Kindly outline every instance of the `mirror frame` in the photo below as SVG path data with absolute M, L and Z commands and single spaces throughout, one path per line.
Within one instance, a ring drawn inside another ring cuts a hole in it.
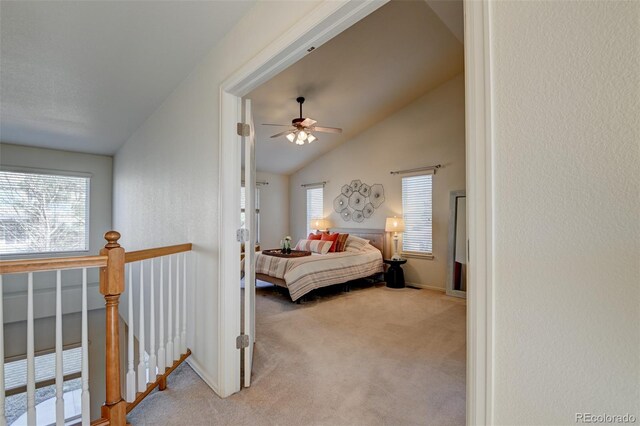
M 448 247 L 447 275 L 446 290 L 446 295 L 457 297 L 466 298 L 467 294 L 467 291 L 455 290 L 453 286 L 453 281 L 454 277 L 453 273 L 455 250 L 456 243 L 455 239 L 456 235 L 457 205 L 457 199 L 461 197 L 466 197 L 466 191 L 464 190 L 450 191 L 450 215 L 449 224 Z

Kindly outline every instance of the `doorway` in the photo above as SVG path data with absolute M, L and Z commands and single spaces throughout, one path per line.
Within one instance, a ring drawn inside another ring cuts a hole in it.
M 489 18 L 484 2 L 465 2 L 465 52 L 467 115 L 467 191 L 469 195 L 469 299 L 467 307 L 468 331 L 467 422 L 484 425 L 490 417 L 490 389 L 491 345 L 490 324 L 491 318 L 490 282 L 491 212 L 489 207 L 491 199 L 490 151 L 488 147 L 490 139 L 489 113 L 486 102 L 486 90 L 489 80 L 487 63 L 488 51 L 485 30 Z M 232 193 L 234 188 L 240 187 L 238 168 L 240 156 L 236 123 L 240 121 L 239 116 L 241 97 L 303 56 L 308 49 L 318 46 L 369 14 L 386 2 L 349 2 L 342 3 L 326 2 L 314 12 L 308 21 L 292 29 L 230 78 L 221 88 L 221 223 L 226 215 L 237 215 L 237 203 Z M 239 373 L 240 363 L 236 347 L 236 339 L 240 330 L 239 286 L 235 285 L 239 263 L 235 230 L 224 229 L 221 225 L 220 282 L 220 392 L 224 397 L 240 389 Z

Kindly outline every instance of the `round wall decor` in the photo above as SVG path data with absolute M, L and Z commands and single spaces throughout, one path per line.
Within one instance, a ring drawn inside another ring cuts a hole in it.
M 383 185 L 379 184 L 369 185 L 360 181 L 362 180 L 352 180 L 350 184 L 346 184 L 341 187 L 340 193 L 334 200 L 334 210 L 339 213 L 343 220 L 348 222 L 352 220 L 358 223 L 360 223 L 372 216 L 374 212 L 385 200 Z

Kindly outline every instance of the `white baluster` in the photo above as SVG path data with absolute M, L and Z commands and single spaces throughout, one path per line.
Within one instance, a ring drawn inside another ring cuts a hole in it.
M 164 374 L 166 369 L 165 341 L 164 340 L 164 309 L 163 292 L 164 282 L 164 259 L 162 256 L 160 259 L 160 284 L 159 291 L 160 289 L 159 298 L 159 344 L 157 360 L 159 374 Z
M 168 308 L 167 337 L 166 354 L 166 366 L 170 368 L 173 364 L 173 344 L 172 321 L 172 306 L 173 302 L 172 293 L 172 285 L 173 281 L 172 270 L 172 258 L 170 255 L 168 259 L 169 260 L 168 275 L 169 275 L 168 284 L 167 294 Z
M 144 313 L 144 261 L 140 261 L 140 280 L 139 297 L 140 297 L 139 306 L 139 361 L 137 369 L 138 387 L 138 392 L 144 392 L 146 389 L 147 377 L 144 358 L 145 336 Z
M 90 426 L 90 402 L 89 381 L 88 336 L 88 320 L 87 289 L 87 269 L 83 267 L 82 272 L 82 329 L 81 333 L 82 355 L 81 377 L 82 385 L 81 402 L 82 424 L 84 426 Z
M 33 300 L 33 274 L 31 271 L 28 275 L 27 313 L 27 422 L 28 426 L 36 426 L 35 392 L 35 367 L 34 344 L 34 323 Z
M 187 254 L 186 251 L 183 255 L 183 279 L 182 283 L 183 291 L 183 317 L 182 324 L 181 347 L 181 351 L 183 354 L 187 352 L 186 329 L 187 313 L 187 294 L 186 290 L 187 268 Z
M 56 315 L 55 338 L 55 378 L 56 400 L 56 426 L 64 426 L 65 421 L 64 410 L 63 383 L 64 379 L 63 374 L 63 357 L 62 318 L 62 305 L 61 270 L 56 270 Z
M 180 257 L 178 254 L 176 257 L 176 306 L 175 323 L 174 350 L 173 356 L 174 360 L 178 360 L 180 357 L 180 351 L 181 347 L 180 336 L 181 329 L 180 328 Z
M 3 287 L 2 280 L 4 276 L 0 275 L 0 358 L 3 362 L 0 368 L 0 426 L 6 426 L 5 405 L 5 390 L 4 367 L 4 332 L 3 309 Z
M 154 258 L 151 259 L 150 274 L 150 345 L 149 366 L 148 364 L 149 376 L 149 382 L 156 382 L 156 364 L 157 366 L 155 347 L 155 302 L 154 289 L 155 285 L 154 278 Z
M 128 270 L 128 279 L 129 283 L 128 290 L 128 342 L 128 370 L 126 378 L 126 402 L 134 402 L 136 395 L 136 380 L 134 368 L 134 344 L 133 311 L 133 296 L 132 265 L 129 263 Z

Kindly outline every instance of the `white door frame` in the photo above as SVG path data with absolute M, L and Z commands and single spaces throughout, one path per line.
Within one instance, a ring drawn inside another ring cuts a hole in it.
M 467 317 L 467 424 L 484 425 L 492 423 L 493 359 L 493 256 L 493 191 L 490 83 L 490 20 L 488 0 L 464 0 L 465 24 L 466 167 L 468 204 L 469 255 Z M 324 0 L 317 8 L 305 16 L 305 20 L 295 25 L 227 79 L 220 87 L 220 135 L 219 248 L 219 339 L 218 392 L 223 398 L 240 390 L 240 359 L 235 340 L 240 332 L 239 244 L 236 240 L 235 230 L 239 227 L 240 141 L 235 124 L 241 121 L 240 98 L 303 57 L 311 45 L 316 48 L 385 4 L 388 0 L 365 1 L 357 0 Z
M 490 30 L 490 0 L 464 0 L 465 101 L 467 222 L 468 238 L 467 337 L 467 352 L 466 399 L 467 409 L 466 420 L 468 425 L 493 425 L 493 342 L 494 316 L 493 285 L 494 221 L 493 199 L 494 177 L 492 161 L 493 147 L 492 128 Z

